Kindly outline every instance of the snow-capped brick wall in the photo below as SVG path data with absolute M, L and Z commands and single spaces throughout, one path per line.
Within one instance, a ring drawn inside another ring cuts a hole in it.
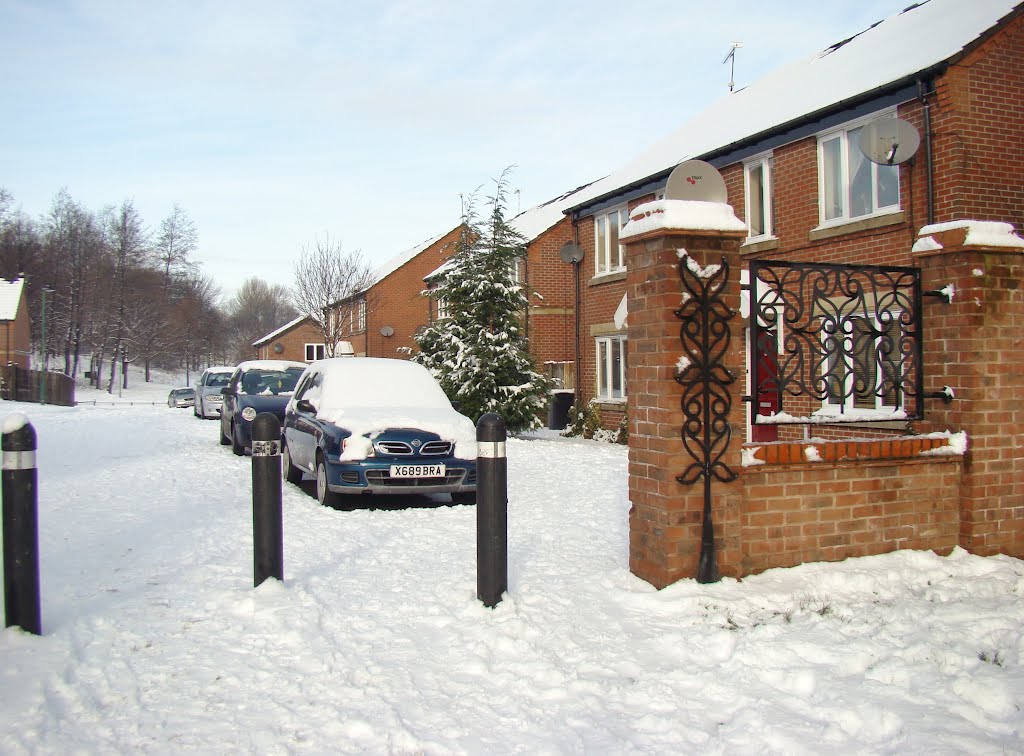
M 870 425 L 828 430 L 835 438 L 793 438 L 770 444 L 743 444 L 746 406 L 742 379 L 730 385 L 732 442 L 719 441 L 720 461 L 739 474 L 735 481 L 713 480 L 711 504 L 717 566 L 721 575 L 735 577 L 809 561 L 836 560 L 900 549 L 931 549 L 945 554 L 958 545 L 977 553 L 1024 556 L 1024 459 L 1016 445 L 1024 432 L 1024 252 L 1016 242 L 994 245 L 991 234 L 958 233 L 922 250 L 918 257 L 925 291 L 952 286 L 957 293 L 952 302 L 929 298 L 925 312 L 925 392 L 951 387 L 954 401 L 926 400 L 924 420 L 915 420 L 909 429 L 881 431 Z M 709 238 L 676 229 L 628 242 L 630 318 L 630 565 L 634 573 L 659 587 L 697 573 L 703 517 L 703 486 L 682 484 L 675 478 L 700 460 L 694 444 L 681 438 L 686 421 L 681 408 L 683 388 L 675 381 L 680 347 L 678 249 L 683 248 L 702 267 L 728 260 L 731 276 L 723 294 L 726 305 L 739 312 L 739 238 Z M 720 365 L 740 377 L 744 372 L 743 317 L 729 321 L 731 342 Z

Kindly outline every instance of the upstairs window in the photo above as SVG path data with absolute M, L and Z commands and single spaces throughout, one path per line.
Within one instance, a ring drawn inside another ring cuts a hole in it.
M 859 141 L 863 123 L 818 137 L 818 144 L 820 221 L 823 225 L 848 221 L 862 217 L 899 210 L 899 174 L 897 165 L 880 165 L 872 162 L 861 152 Z
M 366 301 L 363 299 L 359 299 L 350 306 L 350 333 L 358 333 L 366 330 Z
M 623 207 L 618 209 L 612 210 L 594 217 L 595 259 L 595 275 L 601 275 L 625 270 L 625 256 L 624 249 L 619 242 L 620 230 L 628 222 L 628 210 Z
M 744 165 L 745 181 L 745 213 L 748 229 L 749 240 L 759 240 L 772 238 L 774 234 L 772 210 L 772 170 L 773 160 L 771 155 L 764 155 L 751 160 Z

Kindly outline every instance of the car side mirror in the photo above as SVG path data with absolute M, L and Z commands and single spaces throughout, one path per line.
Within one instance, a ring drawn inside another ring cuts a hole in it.
M 315 414 L 316 410 L 308 399 L 301 399 L 296 402 L 296 410 L 300 412 Z
M 221 389 L 220 393 L 225 396 L 230 395 L 234 393 L 230 387 L 225 387 Z

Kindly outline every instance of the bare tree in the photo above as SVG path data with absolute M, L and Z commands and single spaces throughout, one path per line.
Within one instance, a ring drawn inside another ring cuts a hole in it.
M 367 290 L 374 280 L 374 270 L 364 259 L 360 250 L 345 252 L 340 242 L 332 242 L 328 234 L 321 238 L 317 237 L 311 245 L 305 245 L 294 269 L 295 277 L 293 297 L 300 314 L 310 317 L 317 326 L 323 340 L 326 356 L 334 356 L 343 331 L 343 323 L 336 306 Z
M 252 344 L 255 340 L 295 318 L 297 313 L 290 303 L 290 291 L 284 286 L 279 284 L 271 285 L 256 276 L 245 280 L 235 295 L 227 303 L 226 308 L 230 324 L 230 343 L 228 347 L 228 355 L 235 361 L 253 358 Z
M 195 265 L 190 261 L 190 255 L 198 248 L 198 235 L 194 223 L 181 206 L 175 203 L 171 214 L 161 222 L 160 229 L 155 242 L 153 251 L 163 273 L 163 284 L 165 291 L 169 290 L 174 276 L 184 276 L 194 272 Z
M 148 239 L 142 223 L 142 219 L 131 200 L 126 200 L 111 218 L 109 235 L 114 262 L 114 307 L 116 311 L 113 324 L 113 358 L 111 363 L 108 393 L 113 393 L 116 373 L 115 359 L 123 347 L 126 334 L 126 308 L 128 289 L 128 272 L 130 268 L 139 267 L 143 261 L 147 248 Z

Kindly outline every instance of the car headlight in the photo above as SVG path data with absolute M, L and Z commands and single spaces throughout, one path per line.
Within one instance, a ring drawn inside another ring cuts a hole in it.
M 241 415 L 243 419 L 249 422 L 253 421 L 257 415 L 257 411 L 252 407 L 246 407 L 242 410 Z

